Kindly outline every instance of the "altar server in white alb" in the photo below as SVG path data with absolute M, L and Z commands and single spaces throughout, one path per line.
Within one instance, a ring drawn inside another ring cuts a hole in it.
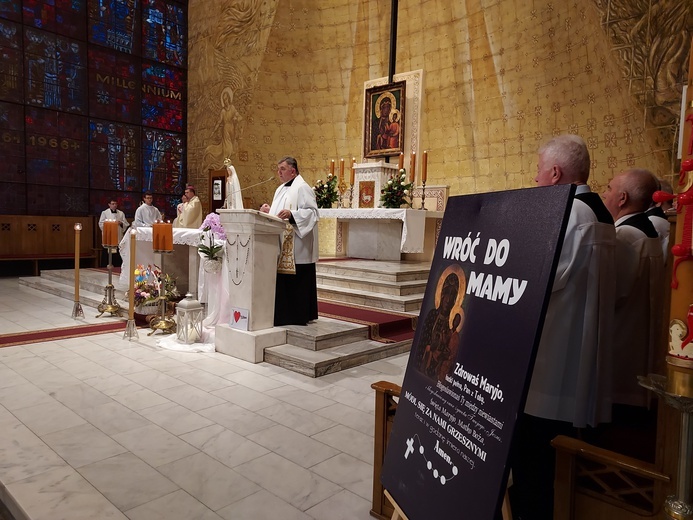
M 122 239 L 125 231 L 129 225 L 124 213 L 118 209 L 118 203 L 116 199 L 111 199 L 109 202 L 109 207 L 101 213 L 98 225 L 102 232 L 105 220 L 115 220 L 119 223 L 118 230 L 118 244 Z M 120 267 L 122 263 L 120 256 L 117 252 L 113 257 L 113 265 L 116 267 Z M 102 264 L 105 265 L 107 260 L 107 254 L 104 248 L 102 260 Z
M 276 189 L 271 206 L 263 204 L 260 210 L 286 220 L 291 226 L 283 236 L 276 286 L 274 324 L 278 326 L 285 325 L 305 325 L 310 321 L 318 318 L 317 299 L 316 264 L 318 257 L 318 210 L 314 190 L 305 181 L 299 173 L 296 158 L 286 156 L 278 162 L 277 173 L 283 184 Z
M 136 210 L 133 224 L 135 228 L 144 227 L 151 227 L 156 220 L 162 220 L 163 218 L 160 212 L 153 204 L 153 196 L 151 192 L 145 192 L 143 195 L 143 202 Z

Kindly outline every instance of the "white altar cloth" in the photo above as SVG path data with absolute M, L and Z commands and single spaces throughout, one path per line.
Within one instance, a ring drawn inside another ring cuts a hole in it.
M 189 245 L 188 258 L 188 290 L 193 293 L 197 293 L 199 257 L 197 250 L 200 239 L 201 231 L 197 229 L 173 228 L 173 245 Z M 155 255 L 151 244 L 153 240 L 153 232 L 151 227 L 137 227 L 136 232 L 136 264 L 146 265 L 155 265 Z M 126 233 L 119 245 L 120 253 L 123 260 L 119 282 L 120 287 L 129 287 L 130 281 L 130 233 Z M 164 267 L 167 272 L 169 261 L 167 257 Z M 157 265 L 160 265 L 160 261 L 156 260 Z
M 320 218 L 334 218 L 340 220 L 357 220 L 366 219 L 389 220 L 398 220 L 402 221 L 402 229 L 400 247 L 400 253 L 423 253 L 424 243 L 425 220 L 429 212 L 421 210 L 404 208 L 396 209 L 379 208 L 369 209 L 347 209 L 319 209 L 319 214 Z

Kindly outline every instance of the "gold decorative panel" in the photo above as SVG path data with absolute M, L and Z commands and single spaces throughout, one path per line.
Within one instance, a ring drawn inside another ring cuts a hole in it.
M 685 78 L 690 41 L 686 20 L 691 18 L 693 3 L 674 0 L 635 2 L 624 0 L 522 1 L 518 0 L 400 0 L 396 68 L 398 73 L 423 69 L 424 75 L 419 150 L 429 150 L 428 184 L 450 186 L 450 195 L 534 186 L 536 151 L 542 142 L 559 133 L 576 132 L 585 138 L 593 158 L 591 186 L 600 192 L 612 176 L 628 166 L 646 167 L 663 176 L 672 177 L 681 88 Z M 363 89 L 365 82 L 388 75 L 390 3 L 361 0 L 331 0 L 325 3 L 306 0 L 190 0 L 188 129 L 189 175 L 194 185 L 207 186 L 207 171 L 230 155 L 244 187 L 272 177 L 278 157 L 296 155 L 302 175 L 311 183 L 326 175 L 331 159 L 361 157 L 363 126 Z M 271 181 L 246 191 L 258 204 L 271 199 L 276 183 Z

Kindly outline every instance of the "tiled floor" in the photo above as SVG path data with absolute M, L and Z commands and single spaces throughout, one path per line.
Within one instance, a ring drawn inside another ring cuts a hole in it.
M 182 353 L 156 348 L 156 338 L 141 333 L 138 341 L 125 341 L 121 332 L 0 349 L 0 496 L 19 520 L 94 519 L 168 520 L 369 519 L 372 477 L 374 396 L 370 384 L 381 379 L 401 383 L 408 356 L 401 355 L 314 380 L 265 363 L 255 365 L 220 354 Z M 16 278 L 0 278 L 0 334 L 73 325 L 70 301 L 19 286 Z M 95 319 L 96 310 L 85 307 L 85 323 L 99 323 L 110 318 Z

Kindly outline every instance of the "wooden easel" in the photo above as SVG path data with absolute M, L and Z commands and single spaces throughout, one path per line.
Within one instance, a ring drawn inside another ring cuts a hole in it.
M 392 504 L 394 508 L 393 514 L 390 520 L 408 520 L 408 519 L 389 492 L 387 490 L 383 490 L 385 495 Z
M 394 511 L 391 520 L 408 520 L 407 517 L 391 495 L 387 490 L 384 490 L 384 494 L 392 504 L 394 508 Z M 513 520 L 510 505 L 509 498 L 507 490 L 506 491 L 501 509 L 502 517 L 503 520 Z

